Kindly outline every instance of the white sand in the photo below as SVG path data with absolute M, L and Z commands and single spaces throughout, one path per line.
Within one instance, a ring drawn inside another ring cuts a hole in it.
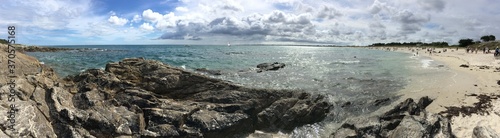
M 497 80 L 500 80 L 500 72 L 494 72 L 500 65 L 500 60 L 495 60 L 492 54 L 483 54 L 482 52 L 477 54 L 471 54 L 467 53 L 462 49 L 452 52 L 448 48 L 448 52 L 428 54 L 421 50 L 419 52 L 420 56 L 427 56 L 436 61 L 442 62 L 449 68 L 445 74 L 439 74 L 415 76 L 410 76 L 412 83 L 410 84 L 399 93 L 402 95 L 401 101 L 407 98 L 419 98 L 427 95 L 435 101 L 425 109 L 432 113 L 438 113 L 445 110 L 445 106 L 469 106 L 478 101 L 474 96 L 465 96 L 471 94 L 491 94 L 500 95 L 500 85 L 497 84 Z M 452 117 L 452 132 L 458 137 L 472 137 L 473 128 L 479 125 L 484 126 L 488 126 L 495 130 L 497 134 L 500 134 L 500 99 L 492 99 L 492 103 L 493 107 L 490 115 L 476 115 L 464 117 Z M 401 52 L 413 53 L 406 48 L 400 48 Z M 471 68 L 466 68 L 458 67 L 462 64 L 468 64 Z M 490 69 L 479 69 L 479 66 L 485 66 L 490 66 Z M 442 48 L 435 50 L 437 51 L 443 50 Z

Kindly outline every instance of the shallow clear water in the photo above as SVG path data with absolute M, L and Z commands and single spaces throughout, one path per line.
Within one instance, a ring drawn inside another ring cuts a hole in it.
M 394 97 L 395 93 L 406 85 L 409 81 L 408 76 L 413 75 L 415 69 L 433 69 L 432 60 L 418 57 L 414 57 L 410 54 L 360 48 L 326 47 L 271 46 L 203 46 L 145 45 L 127 45 L 123 46 L 117 45 L 89 45 L 85 46 L 70 46 L 74 48 L 89 48 L 85 50 L 42 53 L 38 52 L 28 53 L 56 70 L 60 76 L 72 75 L 89 68 L 104 68 L 106 63 L 119 61 L 124 58 L 137 57 L 158 60 L 171 65 L 191 70 L 198 68 L 206 68 L 212 70 L 221 70 L 222 75 L 213 77 L 230 81 L 244 86 L 260 88 L 289 89 L 302 89 L 315 94 L 327 94 L 331 103 L 336 104 L 333 112 L 324 122 L 299 128 L 290 135 L 298 137 L 305 136 L 324 136 L 324 126 L 334 123 L 338 123 L 346 118 L 359 115 L 373 111 L 368 102 L 381 98 Z M 264 62 L 280 62 L 285 63 L 286 67 L 277 71 L 267 71 L 260 73 L 256 73 L 256 65 Z M 336 105 L 346 101 L 352 101 L 356 103 L 351 109 L 343 109 Z

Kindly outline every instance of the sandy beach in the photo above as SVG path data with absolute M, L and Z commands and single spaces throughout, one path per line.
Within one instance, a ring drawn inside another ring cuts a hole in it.
M 464 49 L 459 49 L 457 52 L 454 48 L 447 51 L 448 52 L 434 53 L 431 55 L 423 50 L 418 51 L 419 56 L 425 56 L 444 65 L 448 73 L 417 76 L 409 76 L 412 80 L 410 84 L 400 92 L 402 99 L 411 98 L 418 98 L 424 96 L 428 96 L 434 100 L 425 110 L 436 114 L 446 110 L 445 107 L 456 106 L 454 107 L 470 106 L 479 101 L 476 97 L 471 95 L 500 95 L 500 85 L 496 82 L 500 80 L 500 73 L 498 69 L 500 66 L 500 60 L 495 60 L 492 54 L 483 54 L 481 51 L 476 54 L 466 53 Z M 479 115 L 475 114 L 468 116 L 452 117 L 452 132 L 458 137 L 472 137 L 474 127 L 479 126 L 487 126 L 495 130 L 498 135 L 500 132 L 500 106 L 500 100 L 496 99 L 492 99 L 492 105 L 491 109 L 487 109 L 490 115 Z M 415 52 L 407 48 L 400 48 L 396 51 L 415 54 Z M 436 51 L 443 51 L 443 48 L 436 48 Z M 469 67 L 459 67 L 462 65 L 469 65 Z

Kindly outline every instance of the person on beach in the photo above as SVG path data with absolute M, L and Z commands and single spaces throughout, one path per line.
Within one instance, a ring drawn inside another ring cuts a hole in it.
M 498 46 L 497 46 L 495 50 L 494 56 L 499 56 L 500 54 L 500 50 Z

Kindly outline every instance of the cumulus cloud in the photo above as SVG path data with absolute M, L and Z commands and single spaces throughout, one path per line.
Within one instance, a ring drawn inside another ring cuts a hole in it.
M 336 17 L 342 16 L 342 14 L 334 8 L 333 7 L 329 7 L 325 6 L 318 12 L 317 17 L 317 18 L 326 19 L 332 19 Z
M 156 22 L 162 19 L 163 15 L 157 12 L 154 12 L 150 9 L 146 9 L 148 10 L 143 11 L 142 15 L 144 20 L 152 22 Z
M 142 17 L 139 15 L 134 15 L 134 16 L 131 22 L 138 23 L 142 20 Z
M 184 7 L 176 7 L 175 10 L 181 12 L 188 12 L 189 11 L 188 8 Z
M 204 33 L 204 29 L 205 29 L 203 24 L 195 23 L 191 23 L 183 24 L 179 22 L 176 25 L 176 30 L 172 32 L 168 32 L 163 34 L 160 38 L 160 39 L 164 39 L 183 40 L 202 40 L 202 38 L 197 35 Z
M 232 0 L 228 0 L 224 1 L 224 4 L 219 7 L 222 8 L 220 9 L 234 11 L 239 12 L 237 11 L 242 11 L 244 10 L 243 6 L 242 6 L 238 3 Z
M 403 34 L 412 34 L 417 32 L 421 30 L 421 28 L 426 21 L 427 23 L 430 19 L 430 16 L 425 16 L 427 17 L 417 15 L 413 13 L 408 10 L 404 10 L 402 11 L 397 13 L 397 15 L 395 15 L 393 19 L 401 23 L 401 28 L 400 32 Z
M 143 30 L 150 31 L 154 30 L 154 27 L 152 26 L 148 23 L 143 23 L 139 28 Z
M 380 12 L 381 11 L 386 8 L 386 4 L 381 2 L 377 0 L 375 0 L 369 9 L 370 13 L 372 14 L 376 14 Z
M 116 16 L 110 16 L 109 20 L 108 18 L 108 22 L 109 22 L 114 25 L 122 26 L 126 24 L 128 21 L 128 20 L 124 18 L 120 18 Z

